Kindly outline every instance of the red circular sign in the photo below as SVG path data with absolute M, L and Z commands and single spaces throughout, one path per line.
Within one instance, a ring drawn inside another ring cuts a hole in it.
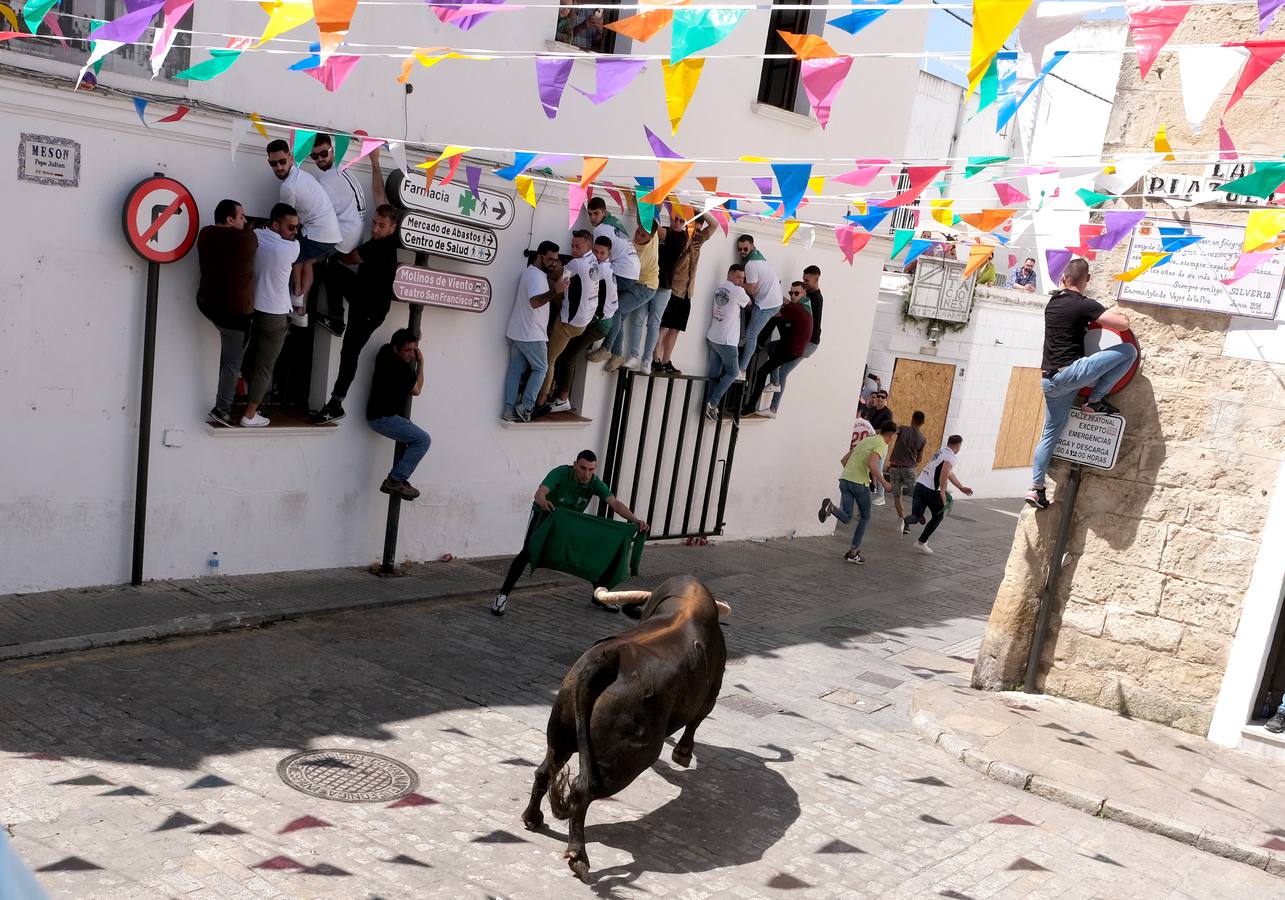
M 148 262 L 169 263 L 179 260 L 193 248 L 199 228 L 199 217 L 197 205 L 190 191 L 180 183 L 167 177 L 155 176 L 143 180 L 133 187 L 127 196 L 123 211 L 123 224 L 127 241 L 133 250 Z
M 1127 329 L 1120 331 L 1092 322 L 1088 326 L 1084 342 L 1085 354 L 1090 355 L 1104 349 L 1123 343 L 1131 344 L 1137 352 L 1133 365 L 1108 392 L 1109 395 L 1117 393 L 1129 384 L 1139 368 L 1141 353 L 1140 345 L 1131 330 Z M 1088 397 L 1092 387 L 1085 387 L 1079 392 L 1081 396 Z

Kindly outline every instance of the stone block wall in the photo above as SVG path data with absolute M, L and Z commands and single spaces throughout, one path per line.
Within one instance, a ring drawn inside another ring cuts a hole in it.
M 1201 734 L 1207 732 L 1251 571 L 1260 552 L 1285 552 L 1260 546 L 1260 535 L 1285 447 L 1285 365 L 1223 356 L 1230 317 L 1126 302 L 1123 307 L 1143 348 L 1142 368 L 1130 387 L 1115 398 L 1128 423 L 1119 463 L 1111 472 L 1086 471 L 1080 489 L 1067 554 L 1040 670 L 1042 690 Z M 1052 509 L 1023 514 L 974 675 L 974 686 L 1002 690 L 1021 684 L 1061 507 L 1054 489 Z M 1163 164 L 1155 171 L 1200 174 L 1216 157 L 1218 116 L 1231 89 L 1226 89 L 1198 135 L 1191 133 L 1183 111 L 1176 55 L 1162 52 L 1145 84 L 1140 82 L 1134 55 L 1125 56 L 1105 154 L 1150 152 L 1157 129 L 1164 125 L 1178 159 L 1199 157 L 1199 162 Z M 1285 68 L 1269 71 L 1225 119 L 1239 149 L 1279 158 L 1285 144 Z M 1172 40 L 1174 45 L 1260 39 L 1254 7 L 1194 7 Z M 1089 295 L 1109 306 L 1114 304 L 1128 241 L 1115 251 L 1101 254 L 1093 264 Z M 1245 224 L 1245 210 L 1195 207 L 1167 214 L 1180 220 Z M 1101 208 L 1164 209 L 1164 204 L 1134 195 Z M 1054 485 L 1064 484 L 1067 468 L 1057 464 L 1050 476 Z M 1277 23 L 1262 39 L 1285 39 L 1285 24 Z

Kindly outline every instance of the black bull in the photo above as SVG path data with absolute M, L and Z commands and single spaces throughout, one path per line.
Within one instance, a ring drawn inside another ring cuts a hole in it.
M 610 602 L 644 603 L 640 625 L 596 643 L 572 666 L 562 682 L 549 719 L 545 760 L 536 770 L 530 801 L 522 816 L 526 828 L 536 830 L 544 823 L 540 802 L 547 791 L 553 816 L 570 820 L 568 846 L 564 855 L 576 876 L 587 881 L 589 867 L 584 834 L 586 811 L 592 801 L 617 794 L 657 760 L 668 736 L 685 727 L 671 757 L 676 764 L 686 767 L 691 763 L 696 728 L 714 707 L 724 674 L 727 653 L 719 624 L 719 612 L 728 612 L 695 577 L 683 576 L 669 579 L 653 591 L 601 595 Z M 580 772 L 570 785 L 565 764 L 578 751 Z

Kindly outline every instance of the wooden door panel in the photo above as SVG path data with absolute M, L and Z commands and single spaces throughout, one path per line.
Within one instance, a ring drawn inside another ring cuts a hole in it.
M 889 390 L 889 406 L 894 410 L 894 418 L 898 425 L 909 425 L 913 412 L 919 410 L 925 412 L 926 422 L 923 430 L 927 440 L 920 469 L 944 442 L 946 422 L 956 370 L 954 364 L 929 362 L 899 357 L 895 362 L 892 380 Z
M 1031 466 L 1033 459 L 1034 450 L 1043 427 L 1044 405 L 1041 383 L 1041 372 L 1039 368 L 1012 367 L 996 447 L 993 468 L 998 469 Z

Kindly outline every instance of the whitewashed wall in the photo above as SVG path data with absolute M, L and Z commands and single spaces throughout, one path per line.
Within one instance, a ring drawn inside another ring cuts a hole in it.
M 944 434 L 960 433 L 965 439 L 958 470 L 961 481 L 974 489 L 978 498 L 1020 497 L 1029 486 L 1030 467 L 996 469 L 992 467 L 1012 367 L 1039 367 L 1043 337 L 1043 296 L 1009 291 L 978 289 L 969 326 L 963 331 L 945 334 L 933 348 L 921 328 L 902 320 L 904 276 L 889 275 L 884 277 L 874 320 L 868 366 L 890 388 L 896 358 L 908 358 L 957 367 Z M 900 424 L 908 424 L 911 411 L 899 405 L 894 392 L 888 400 Z

